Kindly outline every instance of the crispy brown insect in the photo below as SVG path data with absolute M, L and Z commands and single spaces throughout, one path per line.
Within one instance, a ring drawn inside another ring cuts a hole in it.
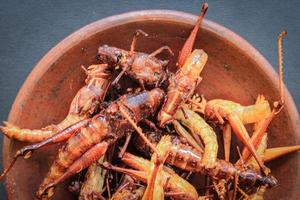
M 166 184 L 164 185 L 165 191 L 176 194 L 172 196 L 172 199 L 181 200 L 198 200 L 198 194 L 195 188 L 187 181 L 178 175 L 170 168 L 164 166 L 161 172 L 161 178 Z M 127 174 L 145 183 L 147 182 L 147 175 L 149 174 L 149 170 L 153 167 L 154 164 L 148 160 L 133 155 L 126 152 L 121 160 L 124 162 L 136 170 L 135 170 L 113 166 L 108 163 L 104 163 L 104 166 L 108 169 L 116 171 Z
M 168 123 L 172 121 L 174 115 L 179 107 L 181 103 L 183 103 L 188 100 L 194 92 L 195 89 L 201 79 L 200 74 L 204 67 L 207 61 L 208 56 L 203 50 L 195 49 L 192 53 L 187 59 L 183 67 L 179 69 L 173 77 L 171 77 L 170 84 L 168 87 L 168 93 L 162 108 L 159 113 L 157 118 L 159 122 L 161 127 Z
M 272 111 L 268 102 L 263 95 L 258 95 L 255 105 L 244 106 L 238 103 L 227 100 L 221 99 L 214 99 L 207 102 L 203 97 L 201 103 L 190 100 L 195 106 L 198 106 L 197 110 L 202 113 L 203 113 L 206 118 L 223 124 L 227 121 L 236 135 L 244 144 L 248 148 L 243 150 L 243 158 L 245 158 L 252 154 L 260 166 L 262 170 L 267 170 L 263 163 L 263 161 L 256 153 L 254 144 L 256 145 L 262 137 L 265 131 L 262 127 L 260 132 L 254 133 L 254 137 L 250 140 L 250 137 L 244 125 L 245 124 L 260 122 L 264 120 L 267 122 L 262 124 L 264 124 L 266 129 L 271 120 L 276 114 L 280 112 L 283 107 L 284 103 L 283 93 L 282 58 L 282 39 L 286 34 L 285 30 L 278 37 L 278 57 L 279 67 L 279 80 L 280 102 L 274 102 L 274 107 Z
M 23 129 L 13 125 L 8 122 L 4 122 L 5 126 L 1 126 L 0 128 L 3 133 L 10 138 L 12 138 L 21 141 L 34 143 L 35 142 L 39 142 L 51 137 L 58 132 L 84 119 L 88 118 L 94 114 L 99 111 L 100 104 L 104 99 L 107 91 L 110 84 L 111 75 L 107 70 L 108 66 L 105 64 L 99 64 L 97 65 L 90 65 L 87 69 L 83 68 L 85 70 L 87 77 L 85 81 L 86 85 L 81 88 L 77 93 L 73 99 L 70 106 L 68 115 L 66 117 L 63 121 L 56 125 L 50 125 L 44 128 L 37 130 Z
M 145 85 L 157 86 L 168 77 L 166 73 L 165 68 L 168 63 L 168 60 L 161 60 L 155 57 L 156 55 L 160 54 L 164 50 L 168 50 L 173 56 L 173 53 L 168 46 L 164 46 L 149 54 L 141 52 L 135 52 L 135 44 L 137 35 L 142 34 L 147 36 L 147 34 L 141 30 L 137 30 L 132 43 L 130 51 L 123 50 L 118 48 L 105 45 L 100 46 L 98 50 L 98 57 L 101 62 L 106 63 L 112 66 L 119 66 L 122 70 L 121 72 L 113 82 L 112 84 L 116 84 L 124 73 L 140 83 L 140 84 L 143 89 Z
M 132 131 L 132 126 L 125 117 L 121 114 L 120 109 L 124 110 L 137 122 L 152 114 L 157 108 L 163 99 L 164 93 L 161 89 L 154 89 L 153 90 L 144 92 L 134 95 L 127 95 L 123 96 L 117 101 L 110 104 L 107 109 L 103 110 L 102 112 L 91 119 L 80 129 L 74 134 L 68 136 L 71 136 L 67 142 L 60 150 L 55 161 L 51 167 L 49 172 L 41 185 L 37 194 L 37 198 L 50 198 L 53 194 L 53 186 L 85 168 L 98 159 L 106 152 L 107 147 L 128 132 Z M 53 137 L 59 137 L 57 134 Z M 68 137 L 63 138 L 67 139 Z
M 102 111 L 102 112 L 91 119 L 89 123 L 68 140 L 68 141 L 61 149 L 47 176 L 44 180 L 36 196 L 40 198 L 51 195 L 52 189 L 48 190 L 57 184 L 88 166 L 93 162 L 100 158 L 105 152 L 107 147 L 121 137 L 124 136 L 124 133 L 132 131 L 131 124 L 123 116 L 120 112 L 120 108 L 125 109 L 133 119 L 137 122 L 152 114 L 159 105 L 163 98 L 163 91 L 159 89 L 154 89 L 150 91 L 145 91 L 136 95 L 122 96 L 118 101 L 111 103 L 107 109 Z
M 192 49 L 194 45 L 197 33 L 199 29 L 205 14 L 208 8 L 208 3 L 203 3 L 198 19 L 192 31 L 183 46 L 179 53 L 177 65 L 180 67 L 174 77 L 171 77 L 170 84 L 168 88 L 168 92 L 166 101 L 163 106 L 158 116 L 158 120 L 161 127 L 173 120 L 172 117 L 175 113 L 181 103 L 186 101 L 193 93 L 196 86 L 201 81 L 200 74 L 203 68 L 207 61 L 207 54 L 202 50 L 197 50 L 192 53 Z
M 268 185 L 268 187 L 273 187 L 277 185 L 277 181 L 274 177 L 270 175 L 266 176 L 262 176 L 255 171 L 250 169 L 245 168 L 241 168 L 223 160 L 217 159 L 215 168 L 211 169 L 206 169 L 202 161 L 202 153 L 198 150 L 192 147 L 186 142 L 177 136 L 172 136 L 172 142 L 173 144 L 166 162 L 181 169 L 189 171 L 198 172 L 204 173 L 209 175 L 215 179 L 221 180 L 222 179 L 228 180 L 232 180 L 234 176 L 238 176 L 240 184 L 261 185 Z M 154 133 L 147 134 L 148 139 L 155 144 L 160 140 L 161 134 L 156 132 Z M 141 139 L 136 142 L 140 145 L 136 145 L 140 150 L 147 153 L 152 151 L 146 146 L 142 144 Z M 127 158 L 123 156 L 123 160 Z M 131 159 L 130 157 L 127 159 Z

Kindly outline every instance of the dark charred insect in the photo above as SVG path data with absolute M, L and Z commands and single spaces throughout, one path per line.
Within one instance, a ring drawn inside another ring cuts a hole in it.
M 164 93 L 161 89 L 154 89 L 153 90 L 144 92 L 134 95 L 127 95 L 123 96 L 117 101 L 113 102 L 104 110 L 97 115 L 87 121 L 80 129 L 75 131 L 71 129 L 62 132 L 54 136 L 55 140 L 53 138 L 49 138 L 43 145 L 54 143 L 59 140 L 61 142 L 67 140 L 67 142 L 60 150 L 46 177 L 40 187 L 37 193 L 37 198 L 50 198 L 53 194 L 53 189 L 55 185 L 85 168 L 101 157 L 106 151 L 109 145 L 113 144 L 118 139 L 128 132 L 133 131 L 131 122 L 128 118 L 128 116 L 133 118 L 135 122 L 138 122 L 150 115 L 155 111 L 163 99 Z M 30 152 L 42 146 L 39 144 L 34 144 L 29 148 L 25 146 L 26 152 Z M 2 177 L 8 172 L 6 169 Z M 126 112 L 126 117 L 122 114 Z M 18 154 L 19 156 L 23 154 Z
M 202 153 L 198 150 L 192 147 L 183 139 L 177 136 L 172 136 L 172 144 L 173 144 L 166 162 L 181 169 L 189 171 L 198 172 L 204 173 L 210 175 L 214 179 L 220 180 L 223 179 L 228 180 L 232 180 L 235 175 L 237 175 L 241 184 L 246 184 L 252 183 L 249 185 L 266 185 L 270 187 L 273 187 L 277 185 L 277 181 L 274 177 L 270 175 L 266 176 L 262 176 L 255 171 L 250 169 L 244 168 L 239 168 L 227 161 L 218 159 L 216 162 L 215 168 L 207 169 L 202 162 Z M 147 136 L 150 141 L 155 144 L 157 143 L 162 135 L 157 132 L 153 133 L 148 133 Z M 135 146 L 143 152 L 152 152 L 141 140 L 137 140 L 138 145 Z M 123 160 L 128 159 L 124 154 Z M 129 160 L 133 158 L 128 157 Z
M 112 66 L 119 66 L 122 70 L 113 82 L 112 85 L 116 84 L 124 73 L 140 83 L 141 87 L 144 88 L 144 85 L 157 86 L 161 83 L 167 78 L 167 74 L 165 68 L 168 63 L 168 60 L 161 60 L 155 57 L 163 51 L 168 50 L 173 56 L 173 53 L 168 46 L 164 46 L 149 54 L 135 51 L 136 38 L 139 34 L 148 35 L 141 30 L 137 30 L 132 42 L 130 51 L 128 51 L 118 48 L 105 45 L 100 46 L 98 50 L 98 58 L 102 63 L 106 63 Z

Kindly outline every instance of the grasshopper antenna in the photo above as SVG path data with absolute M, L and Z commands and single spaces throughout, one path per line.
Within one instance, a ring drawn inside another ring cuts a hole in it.
M 278 46 L 278 57 L 279 73 L 279 82 L 280 98 L 280 104 L 283 105 L 284 103 L 284 97 L 283 80 L 283 58 L 282 51 L 283 53 L 282 46 L 282 38 L 287 35 L 287 31 L 284 31 L 280 33 L 277 40 Z

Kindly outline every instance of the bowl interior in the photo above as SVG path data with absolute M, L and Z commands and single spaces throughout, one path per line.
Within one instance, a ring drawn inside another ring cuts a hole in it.
M 171 59 L 170 66 L 174 66 L 178 52 L 188 35 L 197 17 L 186 14 L 180 15 L 165 11 L 159 14 L 169 16 L 164 19 L 157 17 L 150 12 L 144 15 L 136 16 L 129 14 L 113 18 L 102 20 L 78 31 L 48 53 L 37 66 L 25 83 L 14 104 L 10 115 L 9 121 L 21 127 L 31 128 L 39 128 L 48 124 L 60 122 L 67 114 L 68 106 L 76 92 L 84 83 L 85 75 L 80 65 L 87 66 L 96 62 L 95 55 L 100 44 L 106 44 L 129 50 L 133 34 L 136 29 L 141 29 L 148 33 L 150 37 L 139 37 L 137 41 L 137 50 L 150 53 L 161 46 L 168 45 L 175 52 L 175 57 Z M 271 102 L 278 99 L 278 89 L 270 77 L 275 74 L 273 72 L 267 73 L 263 69 L 261 58 L 251 54 L 252 49 L 242 49 L 238 43 L 234 43 L 229 37 L 239 37 L 209 21 L 205 21 L 203 27 L 198 34 L 198 38 L 195 47 L 204 49 L 209 54 L 209 60 L 202 73 L 203 79 L 196 91 L 203 94 L 207 99 L 220 98 L 232 100 L 246 105 L 254 103 L 258 94 L 263 94 Z M 58 145 L 44 148 L 35 152 L 31 158 L 27 160 L 19 159 L 6 179 L 7 192 L 10 199 L 32 199 L 56 154 Z M 275 177 L 279 179 L 280 186 L 267 192 L 266 199 L 294 199 L 300 195 L 299 187 L 300 183 L 300 161 L 299 154 L 295 153 L 267 164 L 272 170 Z M 270 147 L 293 145 L 300 142 L 299 128 L 296 130 L 296 120 L 289 110 L 294 109 L 292 100 L 275 119 L 270 126 L 268 143 Z M 26 144 L 4 138 L 4 165 L 6 166 L 16 151 Z M 68 181 L 57 186 L 55 199 L 76 199 L 67 191 Z

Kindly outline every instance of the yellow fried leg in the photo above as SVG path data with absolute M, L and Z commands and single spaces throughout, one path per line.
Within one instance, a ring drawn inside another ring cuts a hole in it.
M 155 164 L 150 168 L 152 168 L 147 178 L 147 182 L 148 184 L 143 197 L 142 200 L 163 200 L 164 198 L 164 180 L 162 174 L 161 176 L 162 167 L 163 169 L 163 164 L 167 157 L 172 145 L 170 136 L 163 136 L 159 143 L 157 144 L 156 148 L 158 152 L 158 155 L 154 154 L 152 155 L 151 162 Z
M 223 130 L 223 137 L 224 149 L 225 161 L 229 161 L 230 159 L 230 155 L 231 139 L 231 129 L 230 124 L 227 123 L 224 127 Z
M 228 116 L 228 120 L 233 130 L 236 135 L 248 149 L 254 157 L 257 162 L 262 169 L 264 169 L 265 168 L 262 160 L 258 155 L 251 141 L 248 133 L 245 127 L 240 119 L 237 115 L 232 114 Z
M 264 154 L 264 161 L 267 162 L 271 161 L 277 158 L 293 152 L 295 152 L 300 150 L 300 145 L 294 145 L 296 146 L 292 146 L 280 147 L 267 149 Z

